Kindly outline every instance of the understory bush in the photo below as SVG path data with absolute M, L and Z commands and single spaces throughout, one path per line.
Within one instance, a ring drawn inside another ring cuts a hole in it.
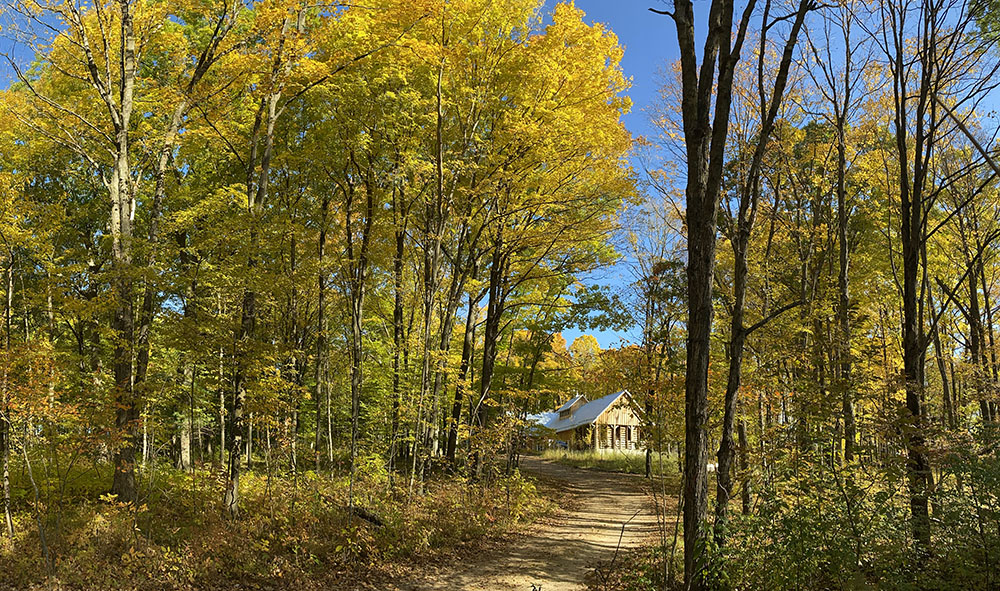
M 587 576 L 587 591 L 670 591 L 682 589 L 682 585 L 675 577 L 668 578 L 668 572 L 665 566 L 670 554 L 661 546 L 644 546 L 624 552 L 612 560 L 597 565 L 593 572 Z M 676 561 L 670 571 L 671 575 L 678 573 Z
M 74 482 L 60 494 L 55 483 L 43 482 L 36 521 L 32 499 L 17 499 L 16 538 L 0 540 L 0 586 L 1 590 L 40 589 L 104 590 L 319 589 L 339 588 L 365 574 L 391 568 L 508 532 L 545 511 L 549 505 L 519 472 L 487 482 L 471 482 L 457 478 L 436 477 L 427 480 L 424 494 L 409 494 L 405 479 L 391 486 L 387 474 L 363 474 L 355 486 L 355 512 L 349 512 L 347 477 L 310 472 L 277 478 L 258 473 L 244 474 L 241 484 L 243 515 L 234 521 L 225 518 L 221 509 L 222 475 L 199 470 L 193 474 L 160 467 L 147 474 L 149 489 L 137 508 L 118 502 L 113 496 L 101 494 L 108 479 L 82 471 L 64 480 Z
M 758 479 L 749 513 L 742 514 L 738 496 L 731 504 L 725 544 L 719 548 L 709 537 L 701 560 L 712 589 L 725 591 L 996 591 L 1000 586 L 1000 439 L 993 430 L 935 441 L 938 452 L 932 457 L 934 487 L 930 496 L 932 538 L 928 555 L 915 553 L 904 458 L 862 458 L 844 468 L 822 459 L 773 464 L 766 478 Z M 589 583 L 590 591 L 658 591 L 683 589 L 683 548 L 677 547 L 672 568 L 666 568 L 670 547 L 649 546 L 621 554 L 615 562 L 600 564 Z M 711 521 L 704 525 L 711 532 Z
M 911 529 L 909 496 L 902 458 L 872 467 L 859 462 L 840 470 L 818 461 L 772 479 L 776 483 L 765 488 L 750 515 L 735 515 L 730 525 L 730 539 L 723 552 L 734 588 L 752 590 L 849 590 L 872 589 L 905 591 L 994 590 L 1000 587 L 1000 460 L 997 456 L 997 435 L 991 432 L 940 442 L 938 455 L 933 459 L 934 488 L 930 494 L 932 542 L 928 556 L 920 556 L 915 550 Z

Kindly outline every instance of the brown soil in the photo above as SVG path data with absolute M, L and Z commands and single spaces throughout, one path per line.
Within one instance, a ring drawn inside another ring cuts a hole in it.
M 500 591 L 513 590 L 570 591 L 584 588 L 584 580 L 599 562 L 606 563 L 628 548 L 637 546 L 653 537 L 657 529 L 656 519 L 647 481 L 638 476 L 583 470 L 532 457 L 523 457 L 521 465 L 523 471 L 537 477 L 559 502 L 560 508 L 557 512 L 506 544 L 437 568 L 429 567 L 387 588 L 397 591 L 453 590 L 472 591 Z

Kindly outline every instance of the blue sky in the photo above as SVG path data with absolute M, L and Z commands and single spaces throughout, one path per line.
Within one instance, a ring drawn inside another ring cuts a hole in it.
M 673 21 L 668 17 L 650 12 L 648 8 L 668 8 L 661 0 L 576 0 L 575 5 L 586 13 L 585 20 L 590 23 L 597 22 L 604 24 L 618 36 L 619 42 L 625 49 L 622 65 L 625 75 L 631 79 L 632 85 L 629 95 L 633 102 L 632 111 L 624 117 L 624 123 L 633 136 L 651 135 L 655 133 L 649 121 L 647 110 L 654 102 L 659 79 L 656 72 L 677 59 L 678 49 Z M 562 332 L 568 343 L 582 334 L 591 334 L 596 337 L 602 349 L 619 346 L 623 340 L 630 341 L 638 334 L 592 331 L 583 331 L 573 328 Z M 630 280 L 627 269 L 620 265 L 615 268 L 596 271 L 587 281 L 611 285 L 620 285 Z M 550 1 L 545 4 L 550 9 L 559 2 Z
M 617 35 L 620 43 L 625 49 L 622 64 L 624 72 L 633 81 L 629 94 L 633 101 L 633 109 L 625 118 L 625 124 L 634 135 L 648 135 L 652 133 L 645 110 L 656 97 L 657 71 L 666 64 L 676 59 L 678 51 L 673 22 L 668 17 L 650 12 L 648 7 L 667 8 L 662 0 L 576 0 L 575 5 L 586 13 L 585 21 L 603 23 Z M 553 7 L 557 2 L 549 0 L 546 7 Z

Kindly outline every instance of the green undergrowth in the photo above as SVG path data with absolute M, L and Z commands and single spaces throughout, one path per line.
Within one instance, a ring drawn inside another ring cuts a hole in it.
M 550 507 L 531 481 L 518 473 L 475 484 L 461 478 L 441 476 L 429 479 L 423 494 L 409 494 L 405 478 L 391 484 L 386 473 L 367 474 L 355 486 L 355 503 L 363 517 L 350 518 L 347 478 L 311 472 L 277 478 L 255 473 L 246 474 L 241 481 L 243 515 L 235 521 L 224 517 L 221 510 L 222 474 L 204 470 L 188 473 L 162 468 L 146 473 L 143 497 L 137 507 L 121 503 L 106 493 L 107 475 L 94 470 L 73 472 L 56 481 L 41 481 L 38 508 L 19 482 L 15 490 L 15 538 L 0 538 L 0 590 L 88 590 L 340 589 L 364 579 L 506 534 L 533 520 Z
M 711 590 L 728 591 L 992 591 L 1000 589 L 1000 458 L 1000 433 L 990 431 L 982 434 L 954 436 L 941 441 L 935 459 L 934 488 L 930 495 L 931 537 L 925 552 L 915 552 L 905 458 L 856 460 L 843 466 L 826 461 L 827 457 L 802 454 L 771 466 L 773 477 L 755 485 L 749 510 L 745 514 L 736 500 L 731 504 L 724 545 L 718 547 L 709 536 L 697 559 Z M 670 579 L 664 576 L 669 548 L 643 548 L 619 554 L 614 561 L 600 565 L 590 582 L 590 591 L 657 591 L 681 589 L 683 543 L 678 539 Z M 712 531 L 713 523 L 706 520 L 703 531 Z M 709 497 L 710 514 L 715 500 Z
M 609 561 L 601 562 L 587 577 L 587 591 L 679 591 L 684 588 L 677 575 L 682 567 L 680 555 L 675 552 L 672 568 L 667 573 L 666 564 L 668 553 L 661 547 L 648 545 L 620 552 Z

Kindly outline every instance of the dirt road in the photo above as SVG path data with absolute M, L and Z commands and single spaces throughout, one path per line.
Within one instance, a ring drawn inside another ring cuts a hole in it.
M 611 561 L 620 542 L 623 549 L 635 546 L 654 535 L 656 524 L 653 506 L 643 479 L 632 475 L 622 475 L 577 469 L 532 457 L 523 457 L 521 470 L 540 478 L 544 485 L 555 488 L 563 508 L 505 547 L 444 568 L 437 572 L 426 572 L 420 581 L 410 581 L 397 586 L 402 591 L 458 590 L 467 591 L 531 591 L 533 585 L 542 591 L 566 591 L 582 589 L 585 577 L 598 561 Z

